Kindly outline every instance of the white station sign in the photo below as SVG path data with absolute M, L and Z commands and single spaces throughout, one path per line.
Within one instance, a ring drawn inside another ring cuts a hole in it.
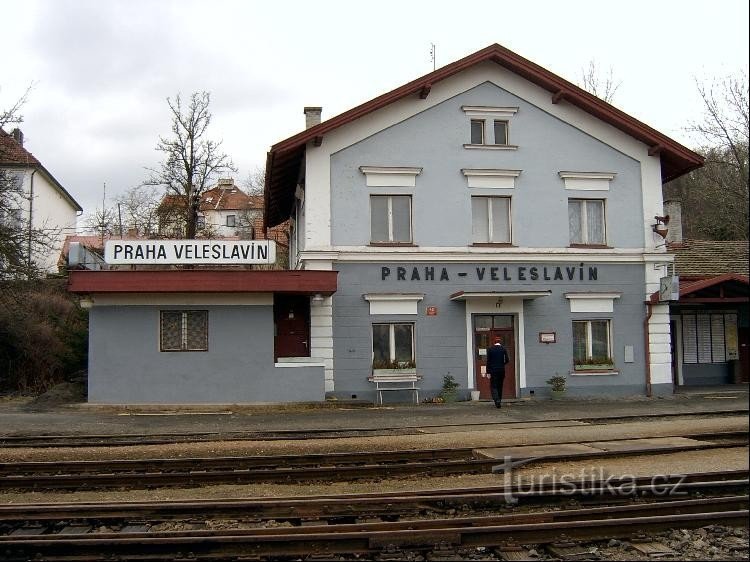
M 233 264 L 237 265 L 252 264 L 273 264 L 276 260 L 276 248 L 275 241 L 239 240 L 234 241 L 220 240 L 108 240 L 105 246 L 105 261 L 109 264 L 141 264 L 145 265 L 160 264 Z

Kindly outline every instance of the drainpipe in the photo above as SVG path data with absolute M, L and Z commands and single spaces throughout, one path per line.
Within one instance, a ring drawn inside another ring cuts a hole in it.
M 31 277 L 32 255 L 32 247 L 33 225 L 33 210 L 34 188 L 34 176 L 38 170 L 34 169 L 31 174 L 30 179 L 29 206 L 29 216 L 27 250 L 28 254 L 27 258 L 28 262 L 27 264 L 28 270 L 27 276 Z
M 652 316 L 653 311 L 652 308 L 652 303 L 647 301 L 646 303 L 647 309 L 647 314 L 644 321 L 645 367 L 645 373 L 646 391 L 647 397 L 652 397 L 652 388 L 651 377 L 650 358 L 649 335 L 649 322 Z

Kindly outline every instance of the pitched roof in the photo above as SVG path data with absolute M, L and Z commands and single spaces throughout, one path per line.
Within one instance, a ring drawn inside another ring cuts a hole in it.
M 749 274 L 749 261 L 748 241 L 720 241 L 698 240 L 684 240 L 681 244 L 670 244 L 669 251 L 675 255 L 675 271 L 679 276 L 697 279 L 703 279 L 728 273 L 732 273 L 746 276 Z
M 292 204 L 299 170 L 307 143 L 316 139 L 335 129 L 408 96 L 428 97 L 432 85 L 480 63 L 490 61 L 498 64 L 551 93 L 553 103 L 564 101 L 574 105 L 644 143 L 650 147 L 649 153 L 660 155 L 663 183 L 671 180 L 703 165 L 703 158 L 684 146 L 579 87 L 498 44 L 494 44 L 430 73 L 273 145 L 267 155 L 265 186 L 265 207 L 269 226 L 273 226 L 288 218 Z
M 0 129 L 0 165 L 36 166 L 41 164 L 33 155 L 14 139 L 12 135 Z
M 736 282 L 737 284 L 746 286 L 750 284 L 747 275 L 741 275 L 732 273 L 728 273 L 706 279 L 695 281 L 680 283 L 680 297 L 689 295 L 714 287 L 718 285 L 732 282 Z M 745 287 L 745 293 L 747 293 L 747 287 Z
M 18 168 L 16 167 L 39 169 L 61 193 L 66 200 L 79 212 L 84 211 L 78 203 L 70 194 L 39 161 L 34 155 L 27 150 L 9 134 L 0 128 L 0 167 Z
M 248 195 L 237 187 L 233 185 L 231 186 L 216 186 L 204 192 L 201 196 L 201 203 L 200 207 L 202 211 L 218 210 L 235 210 L 262 209 L 264 199 L 260 196 L 252 196 Z

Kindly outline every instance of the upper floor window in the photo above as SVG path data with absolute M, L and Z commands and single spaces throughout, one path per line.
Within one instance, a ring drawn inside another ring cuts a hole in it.
M 235 227 L 236 225 L 236 215 L 227 215 L 226 220 L 226 226 L 229 227 Z
M 408 243 L 412 240 L 411 217 L 411 195 L 374 195 L 370 197 L 371 223 L 371 243 Z
M 568 199 L 570 245 L 606 245 L 605 229 L 604 200 L 594 199 Z
M 463 111 L 470 121 L 470 136 L 468 144 L 464 144 L 464 148 L 477 149 L 516 150 L 517 146 L 510 144 L 509 135 L 509 129 L 510 121 L 518 111 L 519 107 L 471 106 L 462 106 Z
M 208 351 L 208 310 L 167 310 L 160 313 L 160 348 L 161 352 L 182 351 Z
M 474 243 L 511 243 L 510 205 L 510 197 L 502 197 L 472 196 L 471 200 L 472 204 L 472 234 Z
M 471 119 L 471 136 L 470 140 L 471 144 L 479 145 L 484 144 L 485 134 L 485 124 L 484 120 Z
M 504 121 L 494 120 L 494 144 L 499 145 L 508 145 L 508 122 Z

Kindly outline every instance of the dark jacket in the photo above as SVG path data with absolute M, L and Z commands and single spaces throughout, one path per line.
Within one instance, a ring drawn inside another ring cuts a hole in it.
M 487 370 L 490 374 L 495 373 L 504 373 L 505 365 L 510 361 L 506 349 L 500 344 L 494 344 L 487 350 L 487 362 L 486 366 Z

